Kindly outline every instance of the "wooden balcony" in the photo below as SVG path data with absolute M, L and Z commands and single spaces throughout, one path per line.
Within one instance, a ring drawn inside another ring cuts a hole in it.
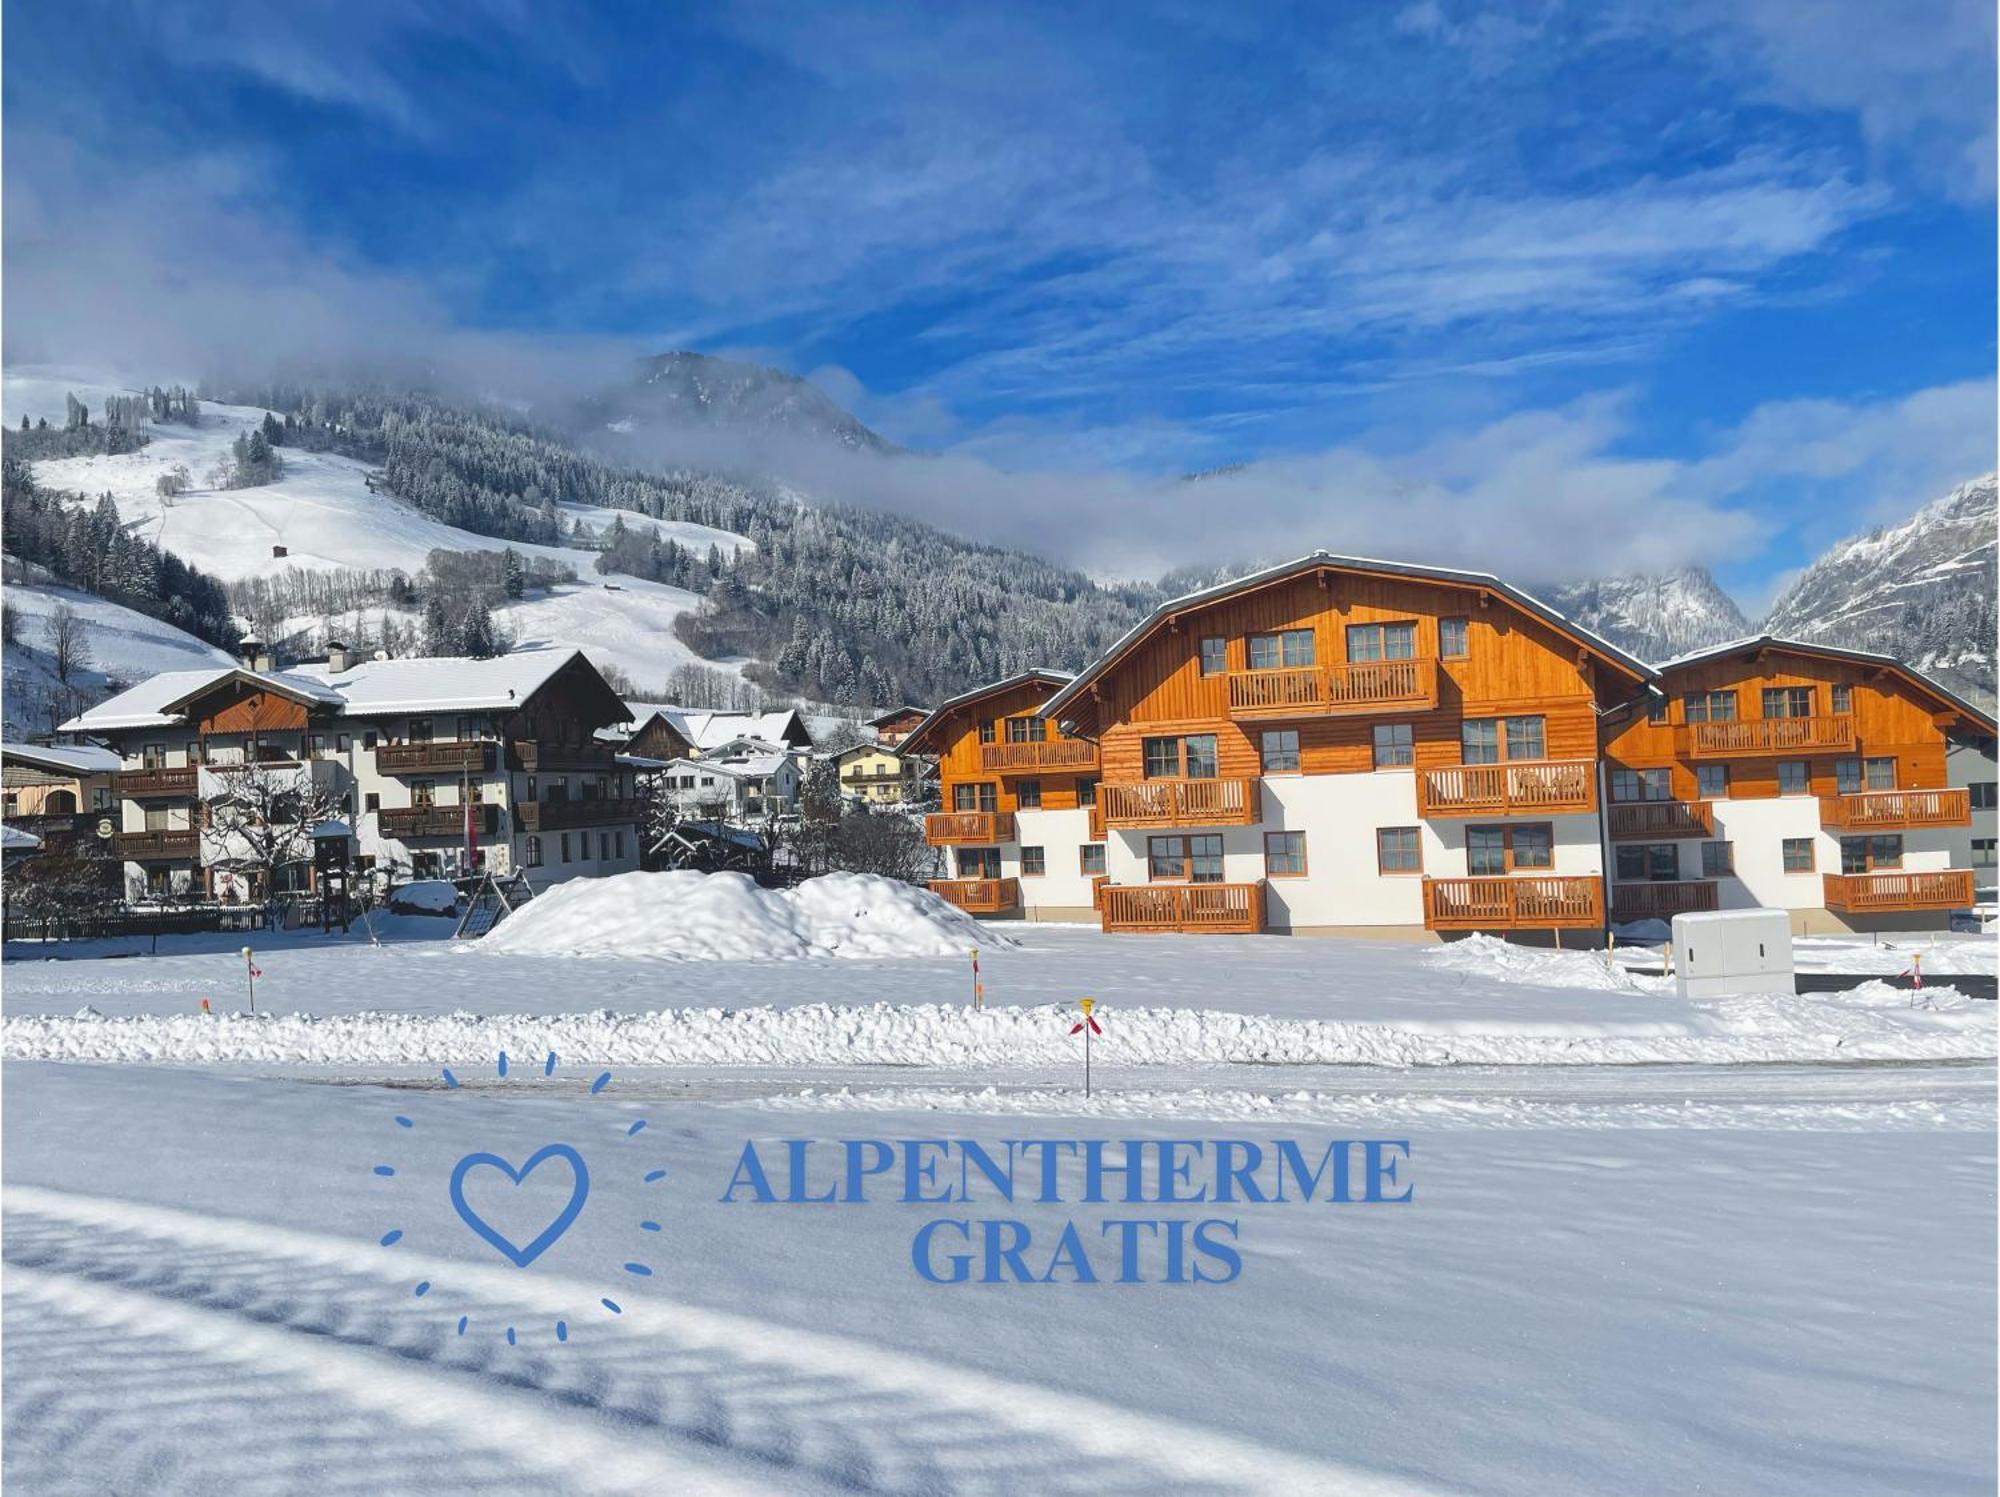
M 1425 928 L 1439 930 L 1561 929 L 1565 928 L 1602 929 L 1605 924 L 1601 878 L 1593 876 L 1498 876 L 1423 880 Z
M 1104 932 L 1199 932 L 1225 934 L 1260 933 L 1264 930 L 1265 902 L 1263 883 L 1237 884 L 1153 884 L 1121 886 L 1106 884 L 1100 888 L 1098 898 Z
M 1829 910 L 1858 914 L 1921 911 L 1947 911 L 1970 908 L 1975 899 L 1974 874 L 1969 868 L 1926 872 L 1893 872 L 1824 875 L 1824 903 Z
M 1088 808 L 1087 833 L 1089 840 L 1093 842 L 1103 842 L 1106 837 L 1106 827 L 1101 800 L 1094 799 Z
M 1968 826 L 1971 818 L 1968 790 L 1962 788 L 1950 789 L 1870 791 L 1822 798 L 1822 825 L 1847 832 Z
M 494 762 L 494 744 L 475 740 L 435 740 L 400 744 L 379 743 L 374 753 L 376 768 L 381 773 L 391 775 L 452 775 L 490 772 Z
M 510 740 L 508 744 L 509 768 L 524 773 L 579 772 L 608 773 L 614 769 L 614 751 L 610 746 L 551 743 L 534 740 Z
M 1002 914 L 1017 910 L 1020 904 L 1018 879 L 1013 878 L 935 880 L 928 883 L 929 890 L 969 914 Z
M 999 742 L 980 745 L 981 771 L 992 773 L 1072 772 L 1093 769 L 1097 763 L 1097 745 L 1081 739 L 1054 738 L 1028 742 Z
M 1597 805 L 1595 760 L 1526 761 L 1477 765 L 1458 765 L 1420 771 L 1417 776 L 1418 814 L 1426 818 L 1546 815 L 1593 811 Z
M 1607 807 L 1607 825 L 1612 839 L 1713 838 L 1715 827 L 1712 802 L 1663 800 L 1613 803 Z
M 385 809 L 378 813 L 382 835 L 397 839 L 438 836 L 463 837 L 467 822 L 465 805 L 454 804 Z M 498 807 L 490 802 L 473 805 L 473 825 L 478 836 L 492 836 L 497 832 Z
M 174 797 L 193 797 L 197 792 L 198 768 L 190 766 L 179 768 L 145 768 L 119 771 L 116 776 L 116 788 L 121 796 L 129 798 Z
M 1614 921 L 1621 923 L 1649 919 L 1670 920 L 1675 914 L 1714 911 L 1719 908 L 1719 884 L 1713 880 L 1616 883 L 1612 890 L 1612 912 Z
M 934 846 L 1009 842 L 1015 839 L 1013 813 L 975 811 L 932 812 L 925 819 L 926 844 Z
M 192 829 L 124 832 L 115 833 L 114 846 L 118 857 L 135 861 L 170 859 L 194 859 L 199 852 L 199 833 Z
M 1230 672 L 1227 679 L 1231 714 L 1237 718 L 1262 719 L 1370 714 L 1379 712 L 1433 710 L 1438 704 L 1438 672 L 1436 659 L 1425 658 Z
M 1794 755 L 1855 750 L 1857 739 L 1852 715 L 1822 717 L 1768 718 L 1686 724 L 1680 731 L 1681 754 L 1689 759 L 1726 758 L 1772 754 Z
M 644 817 L 646 803 L 636 798 L 604 797 L 581 797 L 559 800 L 519 801 L 515 807 L 516 820 L 521 830 L 531 832 L 557 831 L 585 827 L 634 823 Z
M 1100 784 L 1096 795 L 1105 826 L 1115 829 L 1200 827 L 1254 824 L 1258 818 L 1259 803 L 1257 782 L 1252 779 L 1161 779 L 1118 785 Z

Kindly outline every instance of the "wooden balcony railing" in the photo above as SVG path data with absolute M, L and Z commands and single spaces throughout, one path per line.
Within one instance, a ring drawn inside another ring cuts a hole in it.
M 1692 758 L 1720 758 L 1768 754 L 1791 754 L 1852 750 L 1856 744 L 1855 723 L 1850 715 L 1818 717 L 1768 718 L 1696 723 L 1683 726 L 1683 755 Z
M 1251 825 L 1258 819 L 1258 788 L 1255 779 L 1152 779 L 1129 784 L 1100 784 L 1097 795 L 1105 826 L 1115 828 Z
M 1648 919 L 1668 919 L 1677 914 L 1718 910 L 1719 886 L 1715 880 L 1683 881 L 1616 883 L 1612 890 L 1612 911 L 1615 922 L 1624 922 Z
M 130 798 L 165 797 L 191 797 L 197 792 L 198 768 L 190 766 L 178 768 L 144 768 L 118 771 L 116 778 L 116 787 L 120 795 Z
M 1265 901 L 1263 884 L 1155 884 L 1119 886 L 1106 883 L 1098 893 L 1102 929 L 1107 932 L 1145 932 L 1174 931 L 1220 933 L 1261 933 L 1264 929 Z
M 495 744 L 473 740 L 435 740 L 400 744 L 379 743 L 374 753 L 377 771 L 389 775 L 483 773 L 492 770 Z
M 1586 928 L 1602 929 L 1605 925 L 1601 878 L 1593 876 L 1504 876 L 1424 879 L 1425 927 L 1435 930 L 1468 930 Z
M 1106 837 L 1106 824 L 1101 800 L 1094 799 L 1088 808 L 1087 828 L 1089 840 L 1102 843 Z
M 521 829 L 530 832 L 556 831 L 589 826 L 610 825 L 635 822 L 645 815 L 645 802 L 635 798 L 605 797 L 583 797 L 558 800 L 521 801 L 516 804 L 515 815 Z
M 926 843 L 933 846 L 1006 842 L 1014 840 L 1014 818 L 1012 813 L 992 811 L 952 811 L 932 813 L 926 816 L 925 827 Z
M 466 806 L 459 804 L 384 809 L 378 813 L 382 835 L 397 838 L 436 836 L 462 836 L 466 828 Z M 472 806 L 473 824 L 477 835 L 490 836 L 496 834 L 498 823 L 498 807 L 490 803 L 479 803 Z
M 199 833 L 191 829 L 119 832 L 114 835 L 114 847 L 119 857 L 131 860 L 166 859 L 191 859 L 197 855 L 199 848 Z
M 1637 838 L 1670 838 L 1713 837 L 1715 828 L 1712 802 L 1663 800 L 1613 803 L 1607 807 L 1608 834 L 1614 839 Z
M 975 878 L 930 881 L 929 890 L 967 913 L 976 914 L 997 914 L 1013 911 L 1020 906 L 1018 879 L 1013 878 Z
M 1970 824 L 1969 792 L 1963 788 L 1947 789 L 1872 791 L 1822 798 L 1822 825 L 1844 831 L 1892 830 L 1912 828 L 1966 826 Z
M 1237 717 L 1256 718 L 1355 714 L 1394 710 L 1430 710 L 1438 705 L 1438 675 L 1436 659 L 1425 658 L 1230 672 L 1228 679 L 1230 710 Z
M 535 740 L 512 740 L 508 743 L 510 768 L 524 773 L 575 772 L 610 772 L 614 767 L 614 752 L 609 746 L 552 743 Z
M 1952 910 L 1970 908 L 1975 900 L 1974 875 L 1969 868 L 1926 872 L 1892 872 L 1824 875 L 1824 902 L 1829 909 L 1851 913 Z
M 980 745 L 982 771 L 993 773 L 1009 773 L 1086 770 L 1096 766 L 1098 749 L 1094 743 L 1078 739 L 1054 738 L 1030 742 L 999 742 Z
M 1453 818 L 1590 812 L 1597 804 L 1595 760 L 1527 761 L 1477 765 L 1460 765 L 1424 770 L 1417 775 L 1419 816 L 1427 818 Z

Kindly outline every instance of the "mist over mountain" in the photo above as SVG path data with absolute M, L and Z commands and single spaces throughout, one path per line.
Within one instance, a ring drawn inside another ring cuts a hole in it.
M 776 368 L 685 351 L 672 351 L 641 361 L 630 383 L 594 392 L 578 405 L 576 434 L 616 451 L 615 437 L 660 438 L 725 435 L 750 441 L 768 439 L 788 445 L 824 444 L 854 452 L 893 454 L 905 450 L 875 433 L 811 382 Z
M 1703 567 L 1690 567 L 1662 574 L 1640 574 L 1560 584 L 1539 589 L 1539 596 L 1570 619 L 1643 660 L 1656 661 L 1749 634 L 1752 627 L 1736 603 Z

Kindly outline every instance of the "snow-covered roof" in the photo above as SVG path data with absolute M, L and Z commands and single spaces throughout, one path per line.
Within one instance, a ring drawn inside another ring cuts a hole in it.
M 1064 688 L 1074 679 L 1070 673 L 1038 668 L 1031 668 L 998 681 L 981 685 L 947 698 L 931 711 L 904 738 L 898 748 L 902 753 L 917 753 L 917 747 L 930 732 L 957 708 L 1025 684 L 1038 683 Z
M 634 736 L 656 717 L 662 717 L 693 746 L 706 754 L 740 737 L 781 745 L 795 734 L 810 743 L 813 736 L 796 708 L 784 708 L 757 714 L 688 708 L 669 703 L 629 702 L 632 718 L 630 728 L 617 730 L 622 739 Z
M 294 674 L 307 676 L 335 693 L 351 716 L 383 715 L 414 711 L 462 711 L 503 710 L 528 699 L 582 652 L 562 646 L 525 647 L 494 658 L 432 657 L 356 661 L 337 673 L 325 661 L 297 667 Z
M 1979 707 L 1893 655 L 1764 634 L 1704 647 L 1659 663 L 1655 668 L 1661 674 L 1701 663 L 1762 650 L 1780 650 L 1827 657 L 1894 670 L 1973 719 L 1991 733 L 1997 725 L 1993 713 Z
M 53 746 L 0 744 L 0 760 L 15 762 L 57 774 L 84 775 L 115 772 L 122 767 L 121 756 L 110 750 L 88 745 L 63 745 Z
M 97 732 L 132 728 L 170 726 L 184 721 L 180 708 L 188 701 L 235 677 L 297 699 L 338 706 L 342 699 L 321 682 L 293 672 L 258 672 L 236 667 L 218 667 L 213 669 L 161 672 L 92 707 L 61 725 L 63 732 Z
M 42 839 L 37 835 L 0 823 L 0 851 L 22 853 L 37 851 L 42 845 Z
M 790 760 L 785 754 L 766 754 L 731 760 L 679 758 L 668 762 L 670 768 L 678 767 L 708 773 L 717 773 L 740 779 L 769 777 L 779 772 Z

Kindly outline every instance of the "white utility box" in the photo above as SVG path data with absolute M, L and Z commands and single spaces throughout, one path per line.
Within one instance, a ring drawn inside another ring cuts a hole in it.
M 1673 959 L 1679 997 L 1698 998 L 1766 993 L 1795 993 L 1795 984 L 1790 917 L 1786 910 L 1754 909 L 1674 915 L 1672 922 Z

